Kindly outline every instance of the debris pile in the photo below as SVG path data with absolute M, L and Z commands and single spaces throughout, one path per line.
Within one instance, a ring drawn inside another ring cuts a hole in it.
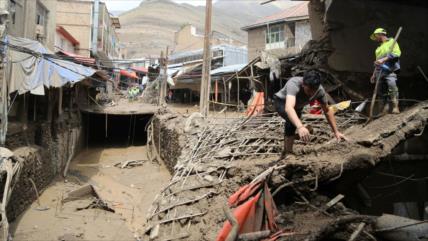
M 22 166 L 22 161 L 14 157 L 14 153 L 10 151 L 10 150 L 6 148 L 0 147 L 0 176 L 2 180 L 5 180 L 4 185 L 0 190 L 1 190 L 2 197 L 0 205 L 1 211 L 1 226 L 2 232 L 0 233 L 2 240 L 7 240 L 10 238 L 8 216 L 7 218 L 6 208 L 10 200 L 12 192 L 19 179 L 20 174 Z
M 345 173 L 357 170 L 368 170 L 387 156 L 398 143 L 423 129 L 428 119 L 428 103 L 423 102 L 399 115 L 387 116 L 388 122 L 381 118 L 363 127 L 364 118 L 354 113 L 342 113 L 337 116 L 339 128 L 352 140 L 348 143 L 332 143 L 330 134 L 326 132 L 327 124 L 323 118 L 308 116 L 304 118 L 304 124 L 313 126 L 314 131 L 312 144 L 305 145 L 301 143 L 296 146 L 296 155 L 289 156 L 284 160 L 278 160 L 282 144 L 282 120 L 275 116 L 263 116 L 247 118 L 211 118 L 200 121 L 188 134 L 188 140 L 175 167 L 175 173 L 170 183 L 156 198 L 148 214 L 148 223 L 145 230 L 145 240 L 173 240 L 180 237 L 189 240 L 215 240 L 227 218 L 223 210 L 227 199 L 241 187 L 261 177 L 265 179 L 278 209 L 278 214 L 275 219 L 278 225 L 278 230 L 270 230 L 269 235 L 273 235 L 277 231 L 281 231 L 282 235 L 277 235 L 275 240 L 319 240 L 336 237 L 340 240 L 347 240 L 351 235 L 356 237 L 352 240 L 373 240 L 373 229 L 380 229 L 372 225 L 380 219 L 376 217 L 361 215 L 343 205 L 340 194 L 337 198 L 325 196 L 319 189 L 323 186 L 342 178 Z
M 145 89 L 144 90 L 142 95 L 141 96 L 141 101 L 145 103 L 152 104 L 157 104 L 159 100 L 160 82 L 162 78 L 161 75 L 154 80 L 150 82 L 148 82 Z

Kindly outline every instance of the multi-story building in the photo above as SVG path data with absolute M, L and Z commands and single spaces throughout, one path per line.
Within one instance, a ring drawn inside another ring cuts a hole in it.
M 80 42 L 63 27 L 59 25 L 58 25 L 56 29 L 55 44 L 55 52 L 62 51 L 69 53 L 77 54 L 77 49 L 78 49 L 80 45 Z
M 92 27 L 93 3 L 90 1 L 82 1 L 58 0 L 56 16 L 57 16 L 57 26 L 61 26 L 64 30 L 71 34 L 78 42 L 79 40 L 79 45 L 75 52 L 78 54 L 87 57 L 91 57 L 92 35 Z
M 171 72 L 179 72 L 174 78 L 175 80 L 175 86 L 171 87 L 173 89 L 189 89 L 196 92 L 199 92 L 200 88 L 203 60 L 203 49 L 198 49 L 200 50 L 188 51 L 174 54 L 169 57 L 168 68 Z M 219 69 L 223 67 L 240 65 L 248 63 L 247 50 L 245 47 L 239 47 L 228 45 L 218 45 L 211 48 L 211 55 L 212 59 L 211 64 L 211 70 Z
M 10 0 L 10 22 L 8 28 L 8 34 L 14 36 L 37 40 L 47 47 L 49 49 L 53 51 L 54 50 L 56 29 L 56 18 L 57 0 Z
M 113 67 L 111 59 L 121 59 L 121 48 L 117 34 L 116 29 L 120 28 L 119 18 L 111 16 L 104 2 L 99 2 L 99 6 L 98 11 L 95 11 L 95 6 L 97 6 L 93 0 L 57 0 L 57 25 L 62 27 L 79 41 L 79 47 L 77 50 L 77 54 L 87 57 L 95 57 L 102 65 L 106 66 Z M 97 36 L 95 40 L 95 30 L 96 26 L 94 23 L 95 12 L 97 12 L 98 18 Z M 96 49 L 92 48 L 96 45 Z
M 263 18 L 248 26 L 243 27 L 242 29 L 248 32 L 248 51 L 250 60 L 260 56 L 262 51 L 270 52 L 274 52 L 280 55 L 285 55 L 299 52 L 308 41 L 312 39 L 311 29 L 309 21 L 308 6 L 308 2 L 298 3 L 296 6 L 284 10 L 276 14 Z
M 180 30 L 175 33 L 174 41 L 174 45 L 173 52 L 176 53 L 189 51 L 202 49 L 204 46 L 204 33 L 198 31 L 193 25 L 187 24 L 180 28 Z M 245 46 L 246 43 L 241 42 L 230 37 L 222 33 L 217 31 L 212 32 L 211 42 L 213 46 L 220 45 Z

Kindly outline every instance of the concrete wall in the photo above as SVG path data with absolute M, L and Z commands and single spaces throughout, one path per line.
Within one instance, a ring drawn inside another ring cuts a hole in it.
M 39 192 L 43 190 L 46 186 L 50 184 L 54 176 L 52 170 L 51 162 L 46 153 L 41 147 L 34 146 L 30 147 L 22 147 L 14 150 L 14 156 L 22 161 L 22 170 L 16 185 L 13 191 L 6 211 L 9 221 L 13 221 L 29 206 L 35 201 L 37 197 L 34 189 L 29 179 L 30 178 L 34 181 Z
M 16 218 L 29 206 L 36 200 L 36 195 L 32 185 L 28 178 L 31 178 L 35 183 L 37 188 L 40 193 L 50 184 L 57 175 L 62 174 L 65 166 L 67 162 L 73 155 L 77 153 L 80 147 L 81 132 L 80 119 L 77 111 L 70 113 L 65 113 L 64 119 L 58 119 L 53 123 L 45 122 L 31 126 L 24 132 L 8 135 L 6 143 L 6 147 L 12 150 L 17 158 L 21 159 L 23 166 L 19 180 L 12 193 L 11 199 L 7 208 L 7 214 L 10 222 Z M 4 185 L 1 180 L 0 185 Z
M 295 45 L 298 49 L 302 49 L 305 44 L 312 39 L 311 27 L 310 26 L 309 20 L 305 20 L 301 21 L 297 21 L 296 23 L 295 30 Z
M 16 0 L 15 7 L 14 5 L 15 11 L 15 15 L 10 17 L 15 19 L 11 19 L 11 21 L 8 27 L 8 31 L 10 35 L 18 37 L 23 37 L 24 35 L 24 29 L 25 23 L 24 25 L 25 19 L 25 0 Z
M 249 61 L 253 60 L 254 59 L 259 56 L 260 56 L 261 51 L 265 51 L 266 40 L 265 31 L 265 27 L 261 27 L 263 28 L 258 28 L 252 29 L 248 31 L 248 51 Z
M 408 5 L 402 2 L 398 3 L 393 1 L 371 1 L 335 0 L 328 6 L 327 17 L 328 31 L 332 46 L 334 50 L 329 59 L 329 65 L 336 70 L 341 71 L 364 72 L 369 73 L 373 71 L 374 52 L 377 44 L 369 39 L 370 35 L 376 27 L 384 27 L 392 38 L 400 25 L 404 29 L 398 41 L 403 53 L 401 60 L 402 66 L 402 70 L 401 75 L 408 75 L 417 74 L 416 66 L 421 65 L 424 69 L 428 70 L 428 55 L 423 53 L 428 52 L 428 43 L 426 40 L 428 36 L 428 28 L 425 26 L 428 21 L 428 9 L 423 7 Z M 321 16 L 315 16 L 318 20 Z M 320 32 L 319 28 L 316 32 Z
M 299 21 L 287 23 L 283 23 L 285 39 L 286 42 L 284 46 L 293 45 L 295 46 L 290 47 L 271 49 L 268 51 L 270 52 L 278 54 L 279 56 L 284 55 L 298 53 L 307 42 L 312 39 L 311 27 L 309 21 L 310 20 L 303 20 Z M 262 26 L 260 27 L 248 30 L 248 53 L 250 61 L 261 55 L 261 51 L 266 51 L 266 26 Z
M 170 112 L 171 113 L 156 114 L 153 118 L 153 145 L 156 150 L 160 155 L 169 172 L 170 172 L 172 176 L 175 172 L 174 168 L 180 159 L 181 154 L 184 147 L 186 143 L 185 138 L 184 131 L 183 133 L 184 127 L 185 119 L 178 115 Z
M 44 31 L 44 37 L 41 41 L 47 48 L 53 51 L 55 43 L 56 21 L 56 4 L 57 4 L 56 0 L 17 0 L 15 6 L 16 10 L 15 17 L 15 25 L 11 22 L 9 25 L 9 33 L 14 36 L 27 38 L 37 40 L 36 31 L 36 13 L 37 5 L 44 6 L 48 12 Z
M 56 31 L 55 40 L 55 52 L 61 50 L 63 50 L 68 52 L 75 53 L 76 52 L 75 47 L 72 43 L 61 34 L 57 32 Z
M 99 20 L 98 45 L 98 51 L 104 52 L 106 56 L 110 59 L 115 59 L 119 57 L 119 40 L 116 31 L 115 27 L 113 26 L 110 14 L 105 4 L 102 2 L 100 3 Z
M 57 4 L 56 0 L 40 0 L 41 3 L 48 9 L 49 13 L 48 12 L 47 27 L 47 32 L 45 33 L 46 39 L 45 46 L 52 51 L 54 50 L 55 41 L 56 27 L 56 18 Z
M 196 32 L 196 28 L 190 25 L 187 25 L 183 27 L 179 31 L 175 33 L 174 52 L 180 52 L 184 51 L 195 50 L 203 48 L 204 44 L 203 37 L 195 36 Z
M 175 33 L 174 47 L 173 52 L 178 53 L 176 52 L 181 52 L 202 49 L 204 46 L 204 34 L 198 34 L 196 28 L 191 25 L 184 25 L 180 30 Z M 212 37 L 211 42 L 213 46 L 225 44 L 237 46 L 242 46 L 246 44 L 237 41 L 232 39 L 218 32 L 214 31 Z
M 56 16 L 57 24 L 63 27 L 73 36 L 80 42 L 79 48 L 77 52 L 78 54 L 83 56 L 90 57 L 90 53 L 92 34 L 91 26 L 92 26 L 92 2 L 83 2 L 58 0 L 57 5 L 57 12 Z

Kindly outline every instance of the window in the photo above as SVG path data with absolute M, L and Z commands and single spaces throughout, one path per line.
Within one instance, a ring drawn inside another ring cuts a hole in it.
M 45 6 L 39 1 L 37 1 L 36 8 L 36 16 L 35 20 L 36 26 L 35 34 L 36 40 L 42 43 L 44 43 L 47 35 L 47 29 L 48 13 L 49 13 Z
M 10 3 L 11 19 L 12 24 L 15 24 L 16 22 L 16 2 L 13 0 L 11 0 Z
M 268 44 L 282 42 L 284 41 L 284 29 L 283 25 L 271 25 L 273 26 L 268 26 L 266 34 L 266 44 Z
M 215 57 L 213 58 L 218 57 L 224 56 L 223 55 L 223 50 L 217 50 L 212 52 L 212 57 Z
M 37 2 L 36 9 L 36 24 L 39 25 L 45 26 L 46 22 L 47 14 L 48 16 L 48 11 L 41 3 Z
M 63 51 L 65 48 L 65 42 L 63 38 L 61 36 L 60 41 L 60 47 Z

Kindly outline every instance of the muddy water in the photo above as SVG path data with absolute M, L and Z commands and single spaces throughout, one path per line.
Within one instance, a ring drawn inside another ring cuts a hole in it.
M 146 160 L 146 146 L 139 147 L 117 148 L 94 148 L 82 152 L 73 160 L 67 180 L 58 179 L 45 190 L 40 198 L 42 209 L 48 208 L 50 209 L 41 211 L 36 202 L 12 224 L 12 232 L 15 240 L 135 240 L 135 236 L 142 232 L 142 228 L 145 222 L 146 213 L 155 196 L 170 180 L 170 175 L 164 166 L 146 161 L 140 166 L 129 169 L 121 169 L 113 165 L 119 162 L 129 160 Z M 101 197 L 110 207 L 114 209 L 115 213 L 110 212 L 99 209 L 86 209 L 79 211 L 75 209 L 88 206 L 93 199 L 89 197 L 65 203 L 61 202 L 67 193 L 88 184 L 93 185 Z

